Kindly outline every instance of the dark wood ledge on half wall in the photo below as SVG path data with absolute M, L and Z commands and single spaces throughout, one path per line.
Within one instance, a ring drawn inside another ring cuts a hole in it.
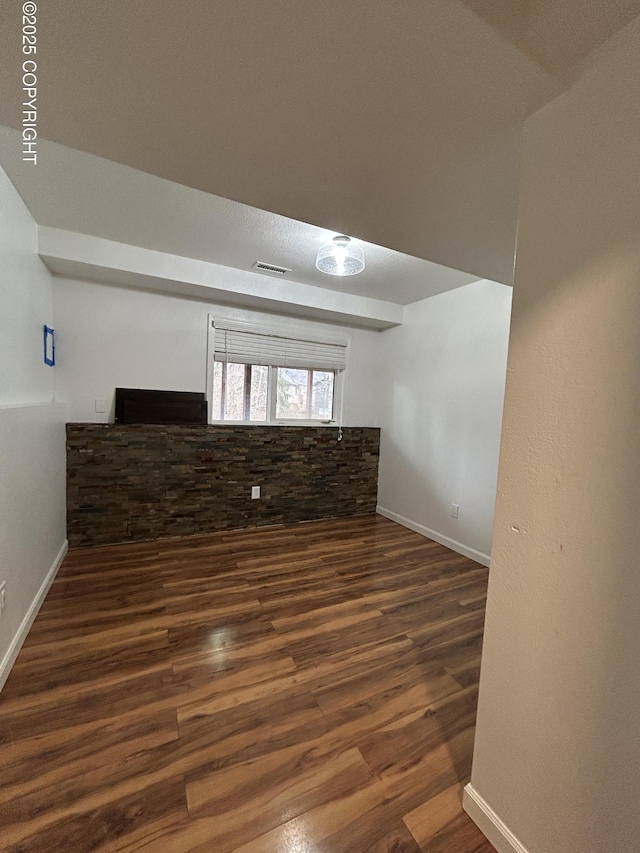
M 92 546 L 296 522 L 376 512 L 380 433 L 378 428 L 343 427 L 343 439 L 339 443 L 337 426 L 97 424 L 71 423 L 67 425 L 67 509 L 70 547 Z M 261 499 L 251 499 L 251 486 L 261 486 Z

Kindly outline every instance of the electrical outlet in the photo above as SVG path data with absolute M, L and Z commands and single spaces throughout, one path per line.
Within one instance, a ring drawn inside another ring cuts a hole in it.
M 259 499 L 261 496 L 261 488 L 258 484 L 257 486 L 252 486 L 251 491 L 251 498 L 254 499 Z
M 452 503 L 451 506 L 451 517 L 456 518 L 457 520 L 459 513 L 459 505 Z
M 0 614 L 4 609 L 6 601 L 6 581 L 3 581 L 0 585 Z

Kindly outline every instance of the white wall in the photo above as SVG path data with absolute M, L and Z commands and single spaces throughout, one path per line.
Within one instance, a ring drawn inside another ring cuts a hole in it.
M 37 254 L 37 233 L 35 223 L 4 171 L 0 169 L 0 406 L 33 402 L 52 401 L 54 392 L 54 371 L 43 363 L 43 324 L 51 325 L 53 317 L 52 292 L 52 277 Z
M 379 424 L 382 429 L 378 504 L 381 512 L 487 564 L 490 556 L 512 289 L 490 281 L 480 281 L 407 306 L 404 325 L 379 334 Z M 451 502 L 460 505 L 458 520 L 450 517 Z
M 601 50 L 579 83 L 528 121 L 503 434 L 472 785 L 466 804 L 501 852 L 517 849 L 495 826 L 500 819 L 530 853 L 636 853 L 640 848 L 640 241 L 640 109 L 640 22 L 639 18 Z
M 52 278 L 37 255 L 36 225 L 4 172 L 0 168 L 0 582 L 6 581 L 6 607 L 0 618 L 0 681 L 2 685 L 50 578 L 65 542 L 65 444 L 64 429 L 65 407 L 53 402 L 55 369 L 43 364 L 43 324 L 52 325 Z
M 376 395 L 372 391 L 373 370 L 371 360 L 381 333 L 268 314 L 169 295 L 108 285 L 56 278 L 54 284 L 55 316 L 57 341 L 56 397 L 68 402 L 70 422 L 105 422 L 114 418 L 113 395 L 116 386 L 205 392 L 206 386 L 207 340 L 207 317 L 209 312 L 217 316 L 290 325 L 338 337 L 351 337 L 351 360 L 345 397 L 346 410 L 344 420 L 345 425 L 375 426 Z M 96 414 L 94 402 L 96 398 L 106 398 L 110 408 L 106 414 Z

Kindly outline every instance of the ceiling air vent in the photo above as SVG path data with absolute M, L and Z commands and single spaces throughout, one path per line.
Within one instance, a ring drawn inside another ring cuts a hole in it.
M 290 269 L 259 261 L 256 261 L 253 266 L 253 268 L 261 271 L 265 271 L 279 275 L 284 275 L 292 271 Z

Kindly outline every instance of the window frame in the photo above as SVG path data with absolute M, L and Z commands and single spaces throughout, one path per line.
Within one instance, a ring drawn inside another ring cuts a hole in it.
M 268 365 L 267 400 L 267 421 L 237 420 L 221 420 L 214 417 L 213 406 L 215 335 L 214 320 L 225 319 L 216 314 L 208 314 L 207 343 L 206 386 L 205 396 L 207 401 L 208 425 L 276 426 L 296 426 L 333 427 L 342 425 L 343 415 L 346 410 L 347 385 L 346 376 L 349 372 L 351 351 L 351 335 L 347 335 L 339 341 L 328 337 L 325 342 L 333 342 L 345 345 L 345 369 L 332 371 L 318 367 L 301 368 L 311 371 L 334 372 L 333 399 L 333 416 L 331 420 L 310 419 L 302 418 L 288 419 L 276 418 L 277 395 L 276 391 L 277 375 L 277 367 L 288 367 L 288 365 Z M 301 327 L 270 325 L 274 332 L 293 338 L 297 336 L 303 339 L 313 333 Z M 246 322 L 247 327 L 252 327 L 254 323 Z M 265 328 L 262 322 L 259 327 Z

